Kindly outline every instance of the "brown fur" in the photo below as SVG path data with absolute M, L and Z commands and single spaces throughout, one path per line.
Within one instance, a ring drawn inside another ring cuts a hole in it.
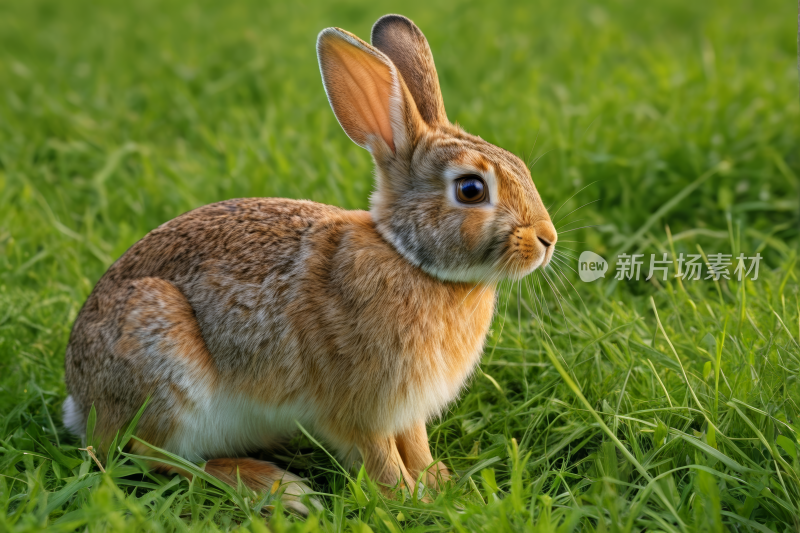
M 350 211 L 306 201 L 279 199 L 237 199 L 204 206 L 154 229 L 113 264 L 95 287 L 74 324 L 66 356 L 69 421 L 77 432 L 93 404 L 98 412 L 98 431 L 106 443 L 151 398 L 137 429 L 138 437 L 193 460 L 209 460 L 205 470 L 231 484 L 236 470 L 247 485 L 262 490 L 285 474 L 268 464 L 237 457 L 251 450 L 270 446 L 300 422 L 345 456 L 359 454 L 372 478 L 390 487 L 399 481 L 410 488 L 419 476 L 432 485 L 450 477 L 445 466 L 432 460 L 424 422 L 438 415 L 459 392 L 477 365 L 494 310 L 496 282 L 507 277 L 519 278 L 549 261 L 558 238 L 524 164 L 516 157 L 447 122 L 430 51 L 420 31 L 407 19 L 393 15 L 378 21 L 372 36 L 380 50 L 334 27 L 321 33 L 318 44 L 323 81 L 335 112 L 348 135 L 371 152 L 377 167 L 377 186 L 370 212 Z M 461 173 L 482 175 L 491 193 L 486 204 L 466 206 L 452 199 L 454 182 Z
M 427 431 L 424 422 L 419 422 L 396 436 L 396 444 L 398 452 L 412 479 L 418 480 L 424 472 L 422 482 L 429 486 L 435 486 L 449 479 L 450 475 L 445 465 L 441 462 L 434 462 L 429 448 Z
M 396 15 L 388 15 L 381 18 L 373 27 L 371 34 L 372 45 L 385 54 L 401 73 L 422 119 L 431 126 L 448 122 L 441 94 L 438 77 L 428 43 L 421 31 L 407 18 Z

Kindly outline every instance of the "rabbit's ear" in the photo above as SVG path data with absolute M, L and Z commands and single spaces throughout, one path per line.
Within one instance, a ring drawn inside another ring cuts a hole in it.
M 420 29 L 409 19 L 401 15 L 390 14 L 382 17 L 373 25 L 371 36 L 372 45 L 388 56 L 400 72 L 423 120 L 430 126 L 448 122 L 442 97 L 437 73 L 429 44 Z
M 323 83 L 330 103 L 336 117 L 347 134 L 356 144 L 373 152 L 378 148 L 374 143 L 380 139 L 394 152 L 408 145 L 407 140 L 412 139 L 414 119 L 419 120 L 419 116 L 413 103 L 407 104 L 411 97 L 394 65 L 385 55 L 349 32 L 338 28 L 327 28 L 318 35 L 317 50 Z

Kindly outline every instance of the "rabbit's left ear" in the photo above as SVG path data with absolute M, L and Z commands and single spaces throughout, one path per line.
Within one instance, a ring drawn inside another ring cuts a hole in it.
M 429 45 L 423 33 L 411 20 L 401 15 L 390 14 L 382 17 L 374 24 L 371 34 L 372 45 L 388 57 L 400 72 L 422 118 L 430 127 L 448 122 L 445 110 L 437 73 Z
M 394 154 L 407 156 L 420 126 L 424 126 L 410 95 L 392 61 L 381 52 L 350 33 L 338 28 L 329 28 L 320 32 L 317 43 L 317 50 L 323 82 L 329 101 L 340 124 L 351 139 L 360 146 L 369 150 L 375 155 L 383 152 L 384 143 Z

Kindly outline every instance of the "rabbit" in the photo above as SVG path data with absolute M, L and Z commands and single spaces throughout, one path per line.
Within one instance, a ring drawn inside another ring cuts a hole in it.
M 227 200 L 195 209 L 157 227 L 125 252 L 100 279 L 74 322 L 65 356 L 68 396 L 62 415 L 67 428 L 83 436 L 91 406 L 96 408 L 95 440 L 102 450 L 150 398 L 135 431 L 140 440 L 204 465 L 205 472 L 235 486 L 238 478 L 254 491 L 270 490 L 276 481 L 286 484 L 283 500 L 304 514 L 311 489 L 297 477 L 265 461 L 248 458 L 247 453 L 272 447 L 302 426 L 328 444 L 342 459 L 361 460 L 370 478 L 385 487 L 440 487 L 450 476 L 447 466 L 432 459 L 425 422 L 437 417 L 458 396 L 478 364 L 495 309 L 496 286 L 502 279 L 519 279 L 550 262 L 557 242 L 556 231 L 525 164 L 516 156 L 462 130 L 447 119 L 433 58 L 426 37 L 412 21 L 401 15 L 385 15 L 372 27 L 371 46 L 346 30 L 328 27 L 318 35 L 317 52 L 323 85 L 336 118 L 350 139 L 370 152 L 377 170 L 369 211 L 352 211 L 303 200 L 256 198 Z M 131 440 L 131 451 L 149 455 L 158 468 L 158 455 L 137 440 Z

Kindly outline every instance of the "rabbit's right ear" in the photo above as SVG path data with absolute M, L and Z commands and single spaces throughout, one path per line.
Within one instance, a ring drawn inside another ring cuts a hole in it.
M 422 119 L 431 126 L 448 123 L 438 77 L 433 58 L 428 42 L 421 30 L 409 19 L 401 15 L 390 14 L 382 17 L 374 24 L 371 34 L 371 43 L 388 57 L 398 69 L 415 102 Z
M 324 87 L 335 116 L 349 137 L 358 145 L 371 151 L 374 155 L 381 147 L 375 143 L 384 144 L 395 154 L 399 149 L 404 151 L 415 134 L 415 123 L 421 123 L 415 104 L 408 105 L 411 98 L 395 66 L 384 54 L 352 34 L 339 28 L 327 28 L 318 35 L 317 52 Z

